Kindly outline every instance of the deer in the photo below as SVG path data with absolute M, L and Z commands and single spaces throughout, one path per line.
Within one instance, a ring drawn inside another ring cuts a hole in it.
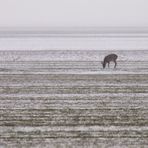
M 105 68 L 107 63 L 108 63 L 108 67 L 109 69 L 109 65 L 111 61 L 115 63 L 114 68 L 116 68 L 117 64 L 116 59 L 117 61 L 118 56 L 115 54 L 110 54 L 106 56 L 105 57 L 103 62 L 101 62 L 101 63 L 103 67 L 104 68 Z

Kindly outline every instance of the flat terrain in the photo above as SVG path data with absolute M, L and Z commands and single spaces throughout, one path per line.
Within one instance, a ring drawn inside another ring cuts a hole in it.
M 62 148 L 95 148 L 118 147 L 142 148 L 147 147 L 148 143 L 148 61 L 145 59 L 141 59 L 141 61 L 134 59 L 128 61 L 119 59 L 117 69 L 112 69 L 113 65 L 109 68 L 103 70 L 99 61 L 95 61 L 91 60 L 87 61 L 68 61 L 42 61 L 44 60 L 33 61 L 30 57 L 27 61 L 22 58 L 15 60 L 2 60 L 0 64 L 0 148 L 23 148 L 33 147 Z M 125 56 L 122 51 L 120 56 Z

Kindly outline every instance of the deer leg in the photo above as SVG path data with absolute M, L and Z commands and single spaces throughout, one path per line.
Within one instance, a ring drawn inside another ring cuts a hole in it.
M 115 62 L 114 60 L 115 65 L 114 68 L 116 68 L 117 64 L 116 60 Z
M 110 64 L 108 61 L 108 67 L 109 69 L 109 64 Z

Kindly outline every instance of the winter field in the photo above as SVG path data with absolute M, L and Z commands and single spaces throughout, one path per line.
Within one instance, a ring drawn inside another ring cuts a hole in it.
M 0 148 L 24 148 L 35 147 L 76 148 L 80 147 L 89 148 L 101 148 L 112 147 L 123 148 L 127 147 L 134 148 L 145 148 L 148 144 L 148 58 L 148 51 L 144 50 L 126 50 L 108 51 L 94 50 L 90 51 L 82 50 L 53 50 L 47 51 L 45 50 L 39 51 L 0 51 L 0 136 Z M 116 69 L 113 69 L 113 62 L 110 66 L 110 68 L 102 69 L 101 61 L 108 53 L 114 53 L 118 54 L 118 64 Z

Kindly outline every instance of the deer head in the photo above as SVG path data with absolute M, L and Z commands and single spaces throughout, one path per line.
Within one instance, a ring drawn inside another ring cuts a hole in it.
M 102 61 L 101 63 L 103 67 L 104 69 L 106 64 L 105 63 L 105 62 Z

